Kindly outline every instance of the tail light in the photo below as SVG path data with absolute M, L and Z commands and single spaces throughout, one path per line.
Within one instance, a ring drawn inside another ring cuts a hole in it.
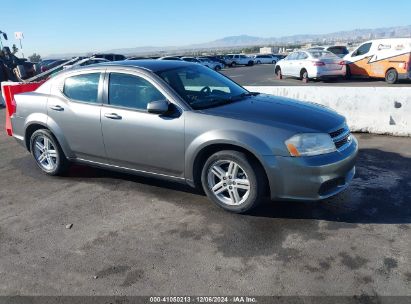
M 407 71 L 410 71 L 411 69 L 411 62 L 403 62 L 399 64 L 399 66 L 402 70 L 403 69 Z
M 325 63 L 321 61 L 313 61 L 313 65 L 316 66 L 325 66 Z
M 13 98 L 10 103 L 9 114 L 11 117 L 15 112 L 16 114 L 17 109 L 17 105 L 15 99 Z
M 345 61 L 342 61 L 338 64 L 342 66 L 343 66 L 347 64 Z

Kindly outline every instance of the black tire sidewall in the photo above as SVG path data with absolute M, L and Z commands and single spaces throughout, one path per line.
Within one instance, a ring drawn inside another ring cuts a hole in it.
M 275 75 L 278 77 L 281 77 L 282 75 L 282 71 L 280 67 L 277 67 L 275 71 Z
M 201 181 L 203 189 L 207 196 L 218 206 L 228 211 L 236 213 L 244 213 L 256 207 L 261 202 L 264 191 L 264 181 L 259 170 L 255 170 L 255 168 L 259 168 L 249 161 L 244 153 L 236 151 L 227 150 L 218 152 L 210 156 L 203 166 L 201 176 Z M 211 165 L 219 160 L 233 160 L 245 171 L 250 182 L 250 194 L 246 201 L 240 205 L 236 206 L 227 205 L 219 201 L 208 187 L 208 171 Z
M 385 77 L 385 81 L 390 84 L 395 84 L 398 80 L 398 73 L 395 69 L 391 69 L 389 70 L 388 70 Z M 394 78 L 393 80 L 389 80 L 389 75 L 392 74 L 393 74 Z
M 42 171 L 43 172 L 49 175 L 60 175 L 64 173 L 67 167 L 68 162 L 65 155 L 60 146 L 57 140 L 53 134 L 49 131 L 45 129 L 39 129 L 32 134 L 30 140 L 30 150 L 36 164 Z M 37 136 L 44 136 L 48 138 L 52 143 L 56 150 L 58 156 L 57 159 L 57 164 L 55 169 L 53 170 L 47 170 L 40 165 L 37 160 L 35 156 L 34 149 L 34 142 Z
M 307 80 L 308 80 L 308 73 L 304 68 L 301 72 L 301 80 L 304 80 L 302 81 Z M 306 75 L 306 77 L 303 76 Z

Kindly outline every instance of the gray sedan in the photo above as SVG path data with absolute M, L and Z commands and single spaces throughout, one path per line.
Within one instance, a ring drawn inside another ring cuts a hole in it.
M 64 174 L 70 163 L 75 162 L 111 169 L 183 182 L 195 187 L 202 188 L 209 198 L 224 209 L 237 213 L 245 212 L 258 205 L 266 194 L 273 199 L 319 200 L 335 195 L 347 187 L 355 172 L 355 159 L 358 151 L 357 142 L 348 129 L 344 117 L 322 106 L 278 97 L 249 92 L 226 77 L 203 66 L 182 61 L 140 60 L 106 63 L 62 72 L 45 83 L 35 91 L 15 96 L 16 106 L 12 115 L 13 136 L 31 152 L 39 168 L 50 176 Z

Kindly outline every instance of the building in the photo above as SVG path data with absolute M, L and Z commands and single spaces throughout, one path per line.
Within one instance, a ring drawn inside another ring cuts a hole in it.
M 263 47 L 261 48 L 260 49 L 260 54 L 272 54 L 273 52 L 273 48 L 271 47 Z

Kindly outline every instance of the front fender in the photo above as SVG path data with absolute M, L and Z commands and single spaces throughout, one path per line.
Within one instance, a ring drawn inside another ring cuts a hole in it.
M 186 149 L 185 160 L 185 171 L 186 179 L 190 181 L 194 181 L 194 167 L 196 158 L 202 150 L 213 145 L 233 145 L 245 149 L 251 153 L 264 165 L 264 155 L 271 155 L 273 154 L 269 146 L 257 137 L 243 131 L 229 130 L 213 130 L 202 134 L 192 140 L 188 145 Z

